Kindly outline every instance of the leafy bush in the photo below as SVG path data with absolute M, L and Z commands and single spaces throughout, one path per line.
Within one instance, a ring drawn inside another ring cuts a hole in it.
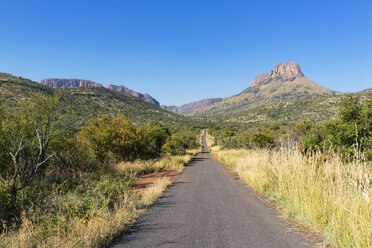
M 171 153 L 172 155 L 185 154 L 187 149 L 195 149 L 199 147 L 200 147 L 199 141 L 196 137 L 196 135 L 191 132 L 187 131 L 182 131 L 174 134 L 169 137 L 163 147 L 163 151 Z
M 273 134 L 270 130 L 262 131 L 264 130 L 256 132 L 252 136 L 251 134 L 250 140 L 256 147 L 261 148 L 268 147 L 272 147 L 274 144 L 274 138 Z
M 342 153 L 344 158 L 350 158 L 359 154 L 366 153 L 368 159 L 372 159 L 372 101 L 367 99 L 363 101 L 361 99 L 350 94 L 341 104 L 338 119 L 324 123 L 322 127 L 323 131 L 323 137 L 325 144 L 325 148 L 328 150 L 338 150 Z
M 10 196 L 10 203 L 8 211 L 8 218 L 13 217 L 19 212 L 17 201 L 18 193 L 29 186 L 36 177 L 40 174 L 44 176 L 49 161 L 53 154 L 50 150 L 50 143 L 54 138 L 55 129 L 58 129 L 61 121 L 59 105 L 59 96 L 46 97 L 42 95 L 38 95 L 33 97 L 31 101 L 23 104 L 20 108 L 2 110 L 2 117 L 0 121 L 0 147 L 2 155 L 0 177 L 2 182 L 8 189 Z
M 146 158 L 146 159 L 159 157 L 162 152 L 162 146 L 166 143 L 167 139 L 170 135 L 170 131 L 168 127 L 161 123 L 156 121 L 151 121 L 150 123 L 140 128 L 138 132 L 141 137 L 140 143 L 141 142 L 139 151 L 141 152 L 141 158 Z
M 131 125 L 128 119 L 121 115 L 113 119 L 108 115 L 100 115 L 97 117 L 91 117 L 90 121 L 91 125 L 86 127 L 82 127 L 79 139 L 85 147 L 89 148 L 94 154 L 97 160 L 103 163 L 107 162 L 110 157 L 111 153 L 115 159 L 119 161 L 124 160 L 135 160 L 138 156 L 138 150 L 137 152 L 139 141 L 137 135 L 137 131 L 135 127 Z

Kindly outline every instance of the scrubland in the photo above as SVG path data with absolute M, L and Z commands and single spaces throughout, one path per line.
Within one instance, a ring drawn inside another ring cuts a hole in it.
M 371 162 L 355 159 L 348 162 L 343 161 L 337 154 L 330 154 L 326 155 L 316 152 L 305 155 L 296 148 L 264 149 L 256 149 L 222 150 L 215 146 L 211 152 L 229 166 L 241 179 L 260 193 L 266 195 L 269 200 L 279 205 L 287 216 L 296 218 L 300 222 L 321 232 L 329 243 L 338 247 L 372 247 L 372 166 Z
M 22 213 L 19 226 L 4 226 L 4 231 L 0 235 L 0 247 L 100 247 L 108 244 L 116 237 L 131 226 L 135 220 L 141 216 L 148 206 L 152 204 L 171 183 L 170 178 L 161 178 L 143 192 L 137 193 L 131 190 L 131 185 L 137 180 L 139 175 L 167 170 L 175 170 L 182 171 L 184 167 L 191 159 L 196 151 L 180 156 L 170 156 L 158 159 L 144 161 L 124 162 L 116 164 L 110 171 L 106 171 L 93 177 L 89 175 L 81 175 L 79 179 L 67 179 L 58 185 L 47 186 L 54 189 L 49 193 L 48 199 L 44 199 L 43 206 L 37 206 L 31 207 Z M 75 180 L 79 182 L 79 186 L 73 185 Z

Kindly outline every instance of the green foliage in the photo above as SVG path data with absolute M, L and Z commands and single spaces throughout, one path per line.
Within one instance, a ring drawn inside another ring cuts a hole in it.
M 308 135 L 315 127 L 316 125 L 317 124 L 307 119 L 304 119 L 304 120 L 293 127 L 293 132 L 299 136 L 302 137 Z
M 139 154 L 138 150 L 139 146 L 139 142 L 136 128 L 130 124 L 129 120 L 121 115 L 113 119 L 108 115 L 101 115 L 103 116 L 93 117 L 90 120 L 91 125 L 86 127 L 82 127 L 80 138 L 81 142 L 94 153 L 96 159 L 102 163 L 107 162 L 108 158 L 111 153 L 117 161 L 126 160 L 133 160 L 137 158 Z
M 371 90 L 355 95 L 342 96 L 339 103 L 338 114 L 334 116 L 337 119 L 318 122 L 306 118 L 292 126 L 287 122 L 269 122 L 262 126 L 256 129 L 256 125 L 239 125 L 232 123 L 221 122 L 217 124 L 212 124 L 210 131 L 222 148 L 250 148 L 252 143 L 257 147 L 271 147 L 276 144 L 281 144 L 290 145 L 297 144 L 302 152 L 306 153 L 318 151 L 323 152 L 340 152 L 345 159 L 350 159 L 363 156 L 367 160 L 372 160 L 372 109 Z M 315 101 L 314 99 L 303 102 Z M 285 114 L 292 115 L 285 111 Z M 287 107 L 293 103 L 288 103 Z M 325 107 L 330 107 L 326 103 Z M 251 138 L 247 142 L 247 137 Z
M 170 129 L 160 122 L 153 121 L 143 127 L 137 128 L 130 124 L 129 120 L 120 115 L 113 119 L 106 115 L 91 118 L 91 126 L 83 127 L 79 139 L 83 145 L 92 151 L 97 159 L 103 163 L 107 162 L 112 157 L 117 161 L 131 161 L 135 159 L 147 159 L 159 157 L 163 151 L 173 154 L 184 154 L 186 150 L 196 148 L 199 144 L 195 134 L 191 132 L 184 131 L 171 135 Z
M 19 210 L 17 202 L 17 194 L 30 185 L 34 178 L 40 173 L 45 174 L 45 170 L 52 155 L 49 145 L 54 136 L 54 130 L 59 128 L 60 118 L 58 106 L 59 96 L 50 97 L 39 95 L 31 99 L 28 104 L 24 104 L 18 108 L 14 109 L 7 109 L 2 111 L 2 117 L 0 121 L 0 135 L 1 139 L 0 152 L 4 157 L 1 160 L 0 170 L 1 183 L 7 188 L 7 192 L 10 196 L 10 204 L 4 204 L 10 206 L 8 213 L 14 215 L 18 214 Z
M 150 123 L 142 127 L 138 132 L 141 136 L 140 145 L 141 158 L 154 158 L 160 156 L 163 150 L 161 149 L 166 142 L 171 133 L 169 128 L 163 124 L 159 122 L 155 121 L 151 121 Z
M 255 133 L 250 137 L 250 140 L 256 147 L 261 148 L 268 147 L 272 147 L 274 144 L 274 138 L 273 134 L 271 130 L 263 130 Z
M 305 135 L 303 139 L 303 144 L 304 146 L 303 151 L 306 153 L 312 151 L 316 151 L 314 150 L 320 149 L 321 145 L 322 139 L 320 135 L 315 133 L 309 133 Z
M 350 94 L 341 104 L 339 114 L 339 119 L 327 122 L 323 124 L 324 141 L 326 149 L 340 150 L 346 159 L 357 155 L 361 153 L 367 153 L 367 158 L 371 160 L 372 152 L 372 101 L 367 99 L 362 102 L 360 98 Z
M 174 134 L 169 137 L 163 147 L 163 151 L 171 153 L 172 155 L 185 154 L 187 149 L 195 149 L 200 147 L 200 144 L 196 137 L 196 135 L 191 132 L 187 131 L 182 131 Z

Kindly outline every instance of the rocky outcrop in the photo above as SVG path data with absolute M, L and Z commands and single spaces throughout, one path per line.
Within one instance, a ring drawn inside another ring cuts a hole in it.
M 87 87 L 103 87 L 102 85 L 89 80 L 75 79 L 63 79 L 51 78 L 47 78 L 49 79 L 44 79 L 39 82 L 42 84 L 50 87 L 59 89 L 60 88 L 68 88 Z
M 274 67 L 273 71 L 259 75 L 253 81 L 251 85 L 251 87 L 257 86 L 259 84 L 267 80 L 268 79 L 276 78 L 280 78 L 283 80 L 287 80 L 295 78 L 304 77 L 304 75 L 301 70 L 300 66 L 296 63 L 295 62 L 292 62 L 288 63 L 280 63 L 274 66 Z
M 61 88 L 68 88 L 89 87 L 105 87 L 102 85 L 89 80 L 75 79 L 67 79 L 47 78 L 49 79 L 44 79 L 40 81 L 41 84 L 54 88 L 60 89 Z M 136 97 L 160 107 L 160 106 L 159 102 L 148 94 L 144 94 L 133 91 L 124 86 L 110 85 L 106 88 L 128 94 Z
M 143 100 L 153 104 L 159 107 L 160 106 L 159 102 L 148 94 L 144 94 L 136 92 L 124 86 L 110 85 L 106 88 L 113 90 L 128 94 L 139 98 Z
M 175 112 L 179 112 L 179 113 L 191 111 L 196 109 L 205 107 L 217 102 L 219 102 L 223 100 L 223 98 L 207 98 L 209 99 L 205 99 L 193 102 L 179 106 L 169 106 L 161 105 L 160 107 L 166 110 Z

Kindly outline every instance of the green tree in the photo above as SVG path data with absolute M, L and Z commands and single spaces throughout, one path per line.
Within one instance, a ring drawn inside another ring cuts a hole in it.
M 268 130 L 264 131 L 258 131 L 250 136 L 250 141 L 257 147 L 261 148 L 268 147 L 272 147 L 274 144 L 274 138 L 273 134 L 271 130 Z
M 14 214 L 17 209 L 17 197 L 18 193 L 30 185 L 38 173 L 44 173 L 47 163 L 52 156 L 49 146 L 54 137 L 55 130 L 58 128 L 60 118 L 59 101 L 59 96 L 48 97 L 43 95 L 38 95 L 33 97 L 31 101 L 23 104 L 20 108 L 12 109 L 2 110 L 1 129 L 0 140 L 1 138 L 1 153 L 4 157 L 1 161 L 1 167 L 0 176 L 2 184 L 7 188 L 9 195 L 10 202 L 9 204 L 10 208 L 9 212 Z
M 341 103 L 339 113 L 339 118 L 335 120 L 324 123 L 323 128 L 325 143 L 327 149 L 335 149 L 340 150 L 345 157 L 348 157 L 365 152 L 368 158 L 372 159 L 372 101 L 367 99 L 363 101 L 358 97 L 351 94 L 349 94 L 345 100 Z
M 196 135 L 191 132 L 187 131 L 182 131 L 171 135 L 167 140 L 163 147 L 163 151 L 171 153 L 173 155 L 181 154 L 185 154 L 187 149 L 195 149 L 199 147 L 200 147 L 200 145 L 196 137 Z
M 141 157 L 144 158 L 154 158 L 160 156 L 162 152 L 162 146 L 166 143 L 167 139 L 170 135 L 170 131 L 168 127 L 161 123 L 156 121 L 151 121 L 150 123 L 144 126 L 138 131 L 141 141 Z
M 91 117 L 90 121 L 91 125 L 90 126 L 82 127 L 81 133 L 79 139 L 84 146 L 90 149 L 101 163 L 107 162 L 110 157 L 110 153 L 116 161 L 126 160 L 132 160 L 138 158 L 139 154 L 139 141 L 137 135 L 137 129 L 131 125 L 129 120 L 122 115 L 118 115 L 114 120 L 108 115 L 100 115 L 97 117 Z

